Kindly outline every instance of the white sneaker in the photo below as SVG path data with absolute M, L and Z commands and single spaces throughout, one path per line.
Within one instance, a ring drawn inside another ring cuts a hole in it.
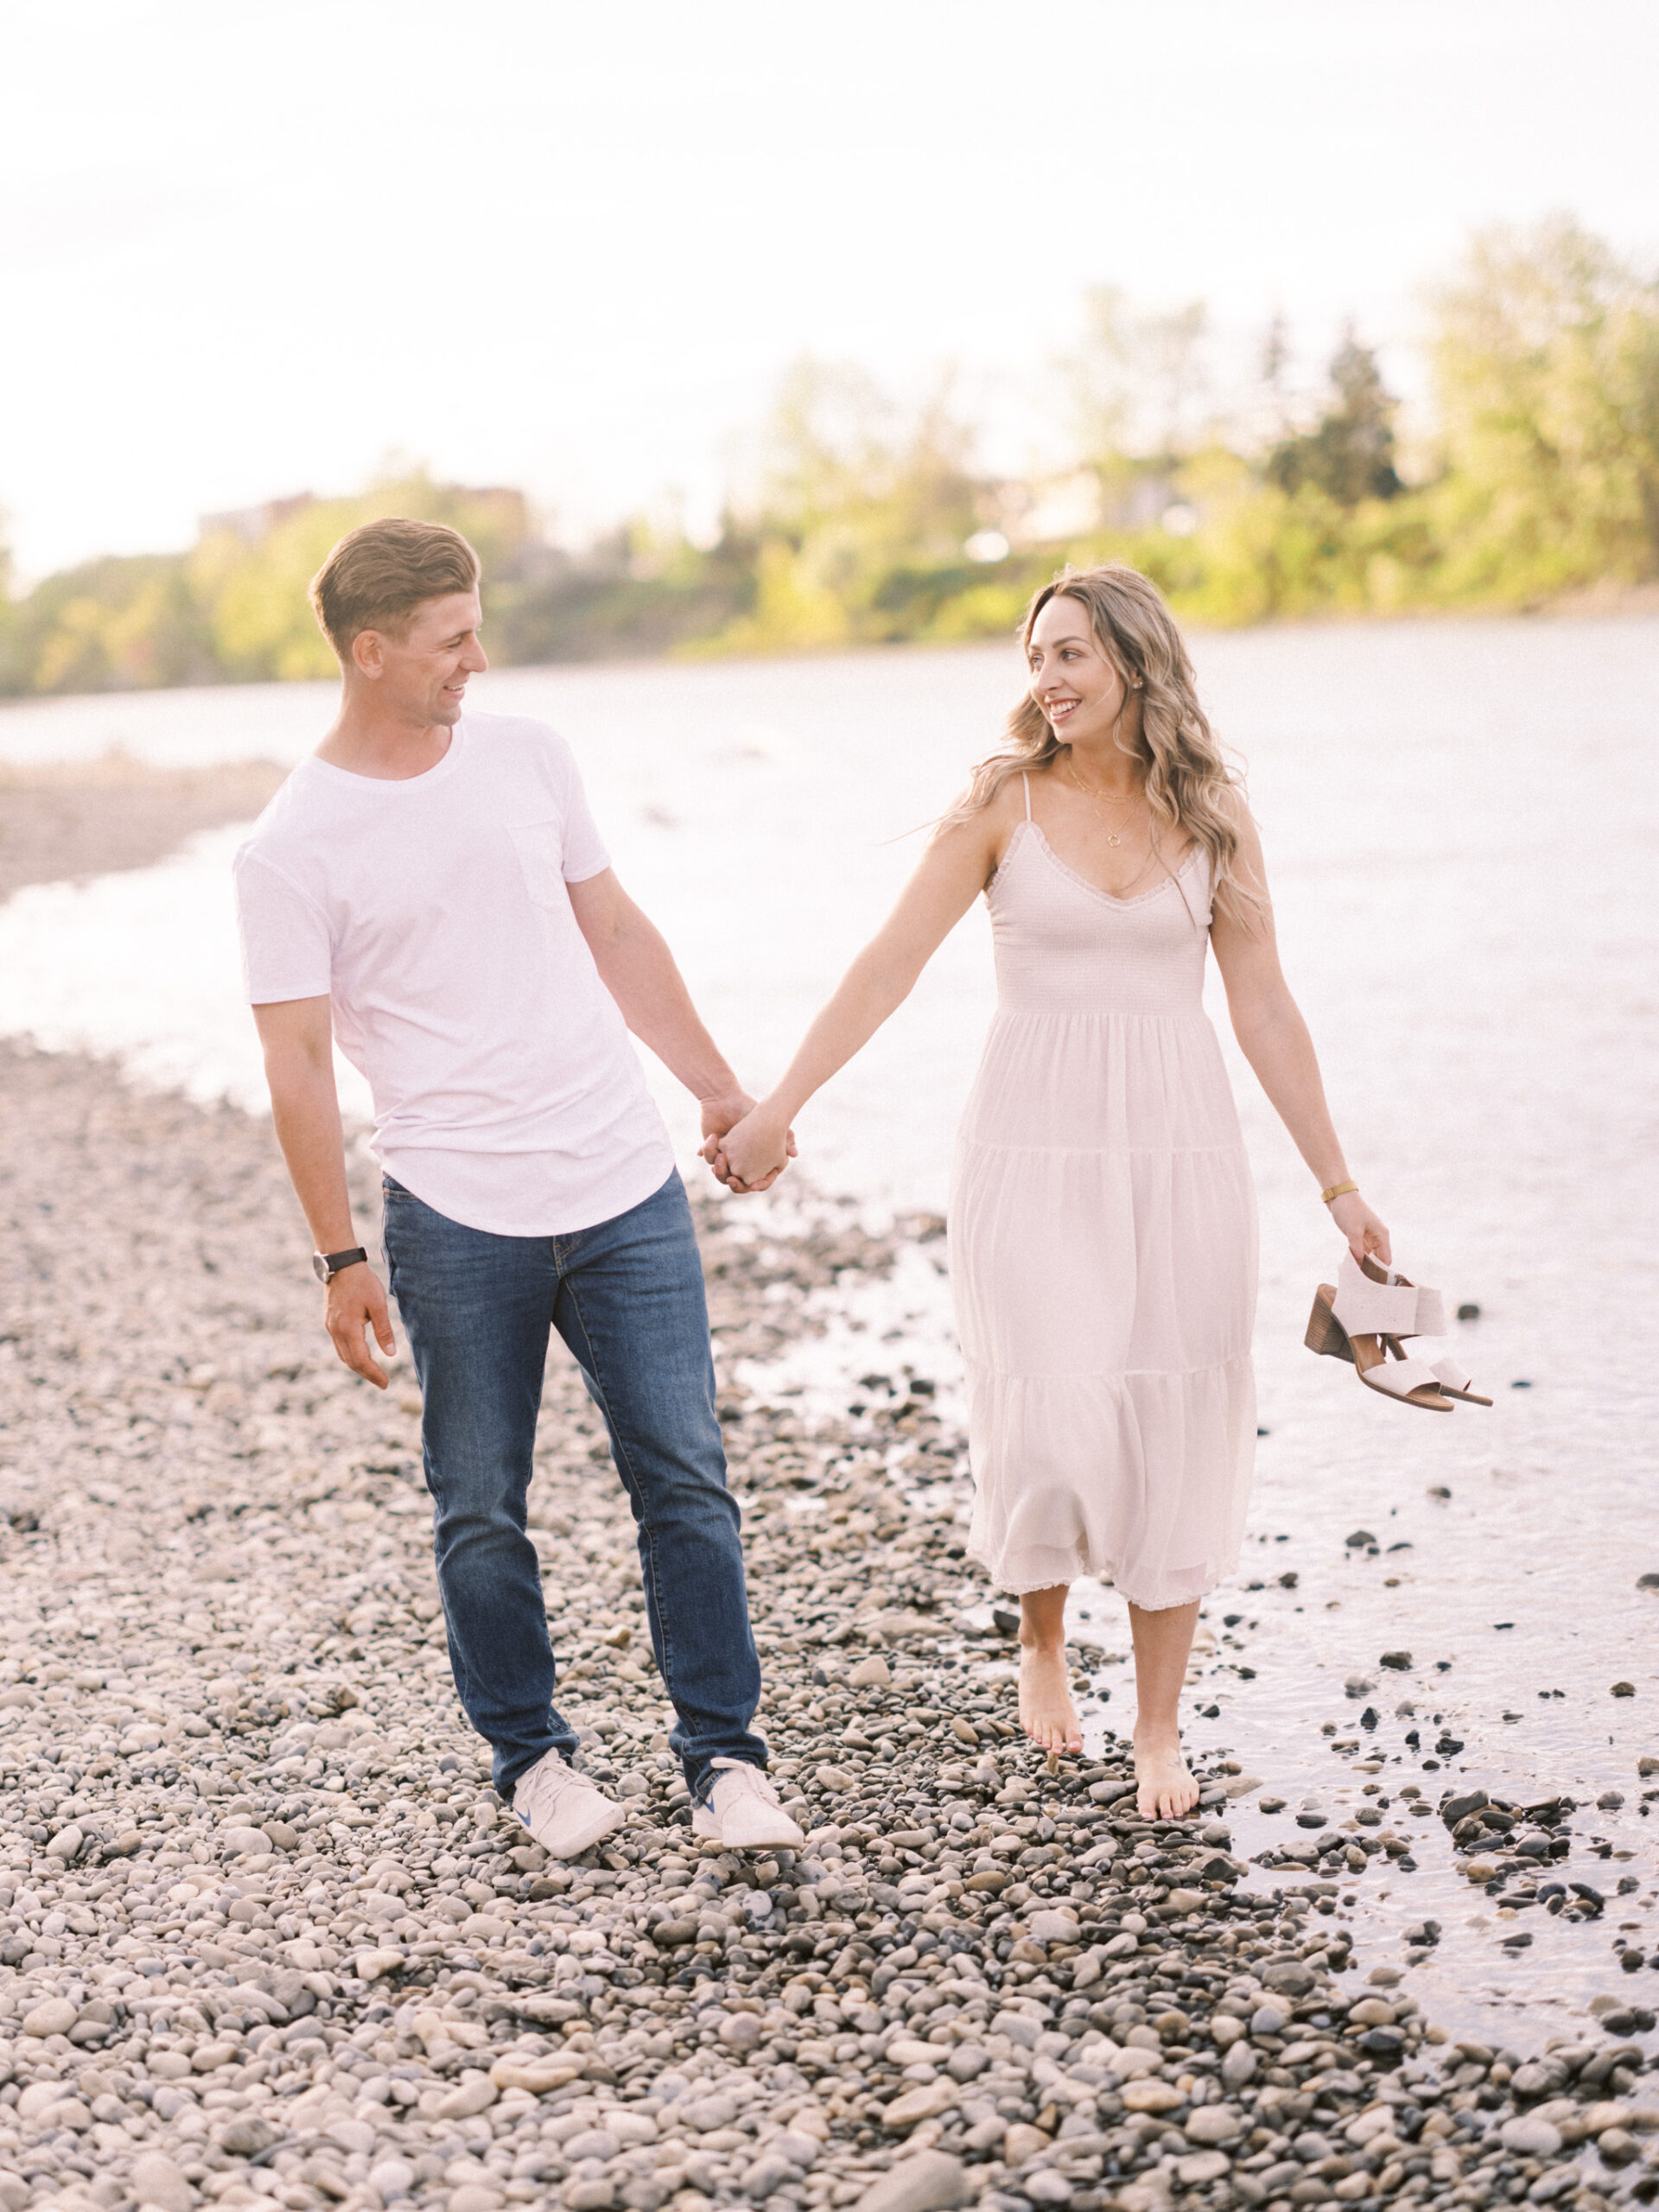
M 800 1847 L 805 1843 L 803 1831 L 781 1807 L 776 1789 L 762 1769 L 751 1763 L 718 1757 L 711 1762 L 717 1776 L 707 1803 L 698 1805 L 693 1813 L 692 1832 L 734 1848 Z
M 512 1808 L 537 1841 L 556 1859 L 574 1859 L 621 1826 L 627 1818 L 627 1810 L 571 1768 L 556 1749 L 547 1753 L 519 1778 L 512 1792 Z

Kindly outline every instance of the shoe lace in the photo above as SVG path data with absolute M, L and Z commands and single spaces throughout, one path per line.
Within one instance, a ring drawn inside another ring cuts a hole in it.
M 534 1806 L 547 1808 L 572 1785 L 580 1780 L 569 1764 L 556 1751 L 544 1758 L 515 1786 L 512 1808 L 522 1815 Z
M 710 1762 L 714 1771 L 734 1777 L 737 1789 L 756 1796 L 771 1807 L 779 1807 L 780 1802 L 776 1789 L 765 1771 L 752 1763 L 727 1757 L 717 1757 Z

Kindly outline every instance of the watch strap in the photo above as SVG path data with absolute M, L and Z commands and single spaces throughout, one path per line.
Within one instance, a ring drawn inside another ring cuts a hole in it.
M 367 1262 L 368 1255 L 364 1248 L 357 1247 L 329 1254 L 318 1254 L 325 1281 L 348 1266 Z

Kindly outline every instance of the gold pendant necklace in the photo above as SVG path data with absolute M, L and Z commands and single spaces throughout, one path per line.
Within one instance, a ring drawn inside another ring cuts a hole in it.
M 1075 770 L 1068 760 L 1067 775 L 1073 786 L 1097 812 L 1106 804 L 1133 805 L 1143 794 L 1139 791 L 1130 793 L 1124 798 L 1109 801 L 1091 791 L 1076 776 Z M 1110 847 L 1118 848 L 1124 842 L 1122 834 L 1111 829 L 1103 814 L 1100 817 L 1106 827 L 1106 841 Z

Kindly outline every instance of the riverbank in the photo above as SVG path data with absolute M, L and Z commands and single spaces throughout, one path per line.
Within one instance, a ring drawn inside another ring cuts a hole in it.
M 449 1684 L 418 1471 L 418 1405 L 405 1364 L 382 1400 L 334 1367 L 318 1330 L 302 1232 L 264 1125 L 124 1086 L 97 1062 L 0 1049 L 4 1271 L 0 1388 L 7 1630 L 0 1692 L 0 2196 L 9 2202 L 393 2205 L 700 2206 L 1122 2206 L 1489 2202 L 1528 2196 L 1593 2211 L 1650 2169 L 1641 2012 L 1612 2007 L 1548 2055 L 1445 2040 L 1401 1973 L 1357 1949 L 1346 1903 L 1370 1874 L 1409 1860 L 1437 1808 L 1380 1787 L 1371 1824 L 1309 1827 L 1248 1863 L 1237 1821 L 1260 1785 L 1214 1751 L 1195 1820 L 1155 1826 L 1135 1817 L 1121 1742 L 1052 1777 L 1017 1738 L 1004 1638 L 974 1627 L 989 1594 L 960 1554 L 960 1443 L 896 1351 L 832 1417 L 744 1384 L 796 1338 L 831 1282 L 879 1281 L 899 1246 L 827 1205 L 778 1235 L 761 1210 L 700 1205 L 734 1487 L 740 1491 L 766 1689 L 760 1725 L 810 1845 L 757 1864 L 695 1843 L 645 1637 L 628 1512 L 572 1366 L 551 1362 L 532 1515 L 568 1703 L 589 1766 L 637 1808 L 637 1821 L 582 1865 L 550 1867 L 496 1803 Z M 1502 1854 L 1488 1878 L 1515 1891 L 1530 1863 L 1523 1823 Z M 1097 1685 L 1106 1655 L 1077 1648 L 1078 1681 Z M 1540 1808 L 1548 1856 L 1573 1819 Z
M 251 818 L 262 810 L 288 771 L 266 761 L 251 760 L 184 768 L 158 768 L 116 751 L 88 761 L 10 765 L 0 760 L 0 901 L 29 884 L 82 880 L 150 866 L 200 831 Z

